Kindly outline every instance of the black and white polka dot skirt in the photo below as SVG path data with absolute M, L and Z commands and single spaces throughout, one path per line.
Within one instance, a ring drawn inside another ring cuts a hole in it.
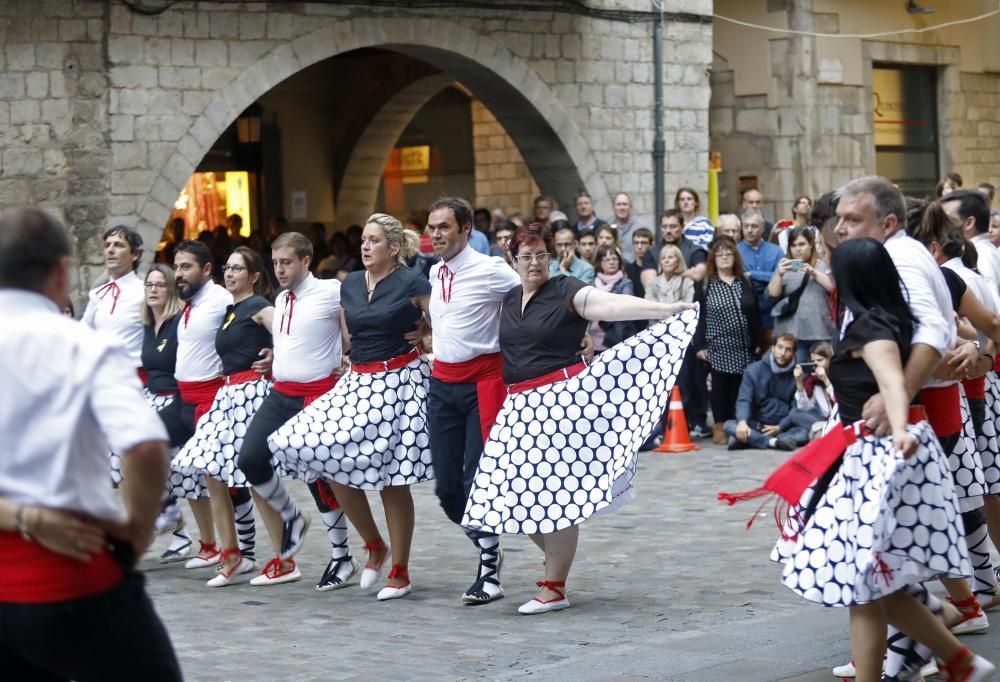
M 410 485 L 434 479 L 429 445 L 427 417 L 427 395 L 431 370 L 427 359 L 421 356 L 403 367 L 385 372 L 363 373 L 352 371 L 344 375 L 333 389 L 317 399 L 273 433 L 268 442 L 279 473 L 312 482 L 321 478 L 362 490 L 380 490 L 387 486 Z
M 977 443 L 983 469 L 988 494 L 995 495 L 1000 494 L 1000 439 L 998 435 L 1000 431 L 1000 377 L 996 372 L 992 371 L 987 374 L 985 399 L 986 409 L 986 415 L 981 434 L 977 434 Z
M 260 378 L 250 381 L 224 385 L 218 391 L 210 409 L 198 422 L 195 434 L 172 460 L 172 470 L 187 475 L 210 476 L 219 480 L 229 487 L 246 487 L 248 483 L 243 473 L 237 465 L 237 459 L 248 425 L 270 389 L 272 383 L 270 379 Z
M 157 412 L 173 402 L 175 398 L 175 394 L 159 394 L 150 392 L 148 388 L 143 387 L 143 394 L 148 404 Z M 114 487 L 119 486 L 122 480 L 121 467 L 121 458 L 119 454 L 110 451 L 111 476 Z
M 506 534 L 547 534 L 578 524 L 597 513 L 611 511 L 635 496 L 632 484 L 640 449 L 667 407 L 675 380 L 697 324 L 697 311 L 688 311 L 664 320 L 598 355 L 590 366 L 572 378 L 508 396 L 486 442 L 461 524 L 467 528 Z
M 983 504 L 983 496 L 986 492 L 986 482 L 967 398 L 963 387 L 959 383 L 962 430 L 954 449 L 948 456 L 949 465 L 956 488 L 960 512 L 965 512 L 980 508 Z
M 955 488 L 946 457 L 927 421 L 907 427 L 919 441 L 917 452 L 906 460 L 892 453 L 891 439 L 863 435 L 845 451 L 840 467 L 807 523 L 796 535 L 789 524 L 784 533 L 795 537 L 779 540 L 770 557 L 784 566 L 781 582 L 803 597 L 826 606 L 849 606 L 869 603 L 909 585 L 940 576 L 959 578 L 972 575 Z M 796 510 L 803 512 L 814 490 L 809 488 Z

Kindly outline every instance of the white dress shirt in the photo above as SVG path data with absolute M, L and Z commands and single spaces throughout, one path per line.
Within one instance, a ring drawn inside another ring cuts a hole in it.
M 0 307 L 7 317 L 0 331 L 0 440 L 4 451 L 0 461 L 0 495 L 15 502 L 81 512 L 99 518 L 113 520 L 122 517 L 110 481 L 109 447 L 120 454 L 143 442 L 168 439 L 161 421 L 143 397 L 141 384 L 120 340 L 106 331 L 96 330 L 65 317 L 51 300 L 33 292 L 0 288 Z
M 144 303 L 144 284 L 133 270 L 125 275 L 93 289 L 89 293 L 88 303 L 82 318 L 86 324 L 96 329 L 105 330 L 118 337 L 124 345 L 134 367 L 141 367 L 141 352 L 144 332 L 140 319 L 141 308 Z
M 975 246 L 977 253 L 977 269 L 982 276 L 992 281 L 995 289 L 1000 285 L 1000 253 L 990 240 L 987 234 L 978 234 L 969 241 Z
M 518 275 L 502 258 L 485 256 L 467 247 L 448 262 L 435 264 L 429 274 L 432 287 L 429 307 L 433 334 L 433 346 L 435 358 L 450 363 L 465 362 L 481 355 L 499 352 L 499 339 L 500 309 L 504 296 L 513 288 L 521 283 Z
M 898 271 L 904 287 L 904 296 L 914 316 L 917 320 L 912 339 L 913 344 L 921 343 L 930 346 L 942 355 L 955 344 L 957 331 L 949 291 L 937 264 L 926 247 L 900 230 L 883 243 Z
M 942 267 L 949 268 L 959 275 L 983 306 L 995 314 L 1000 315 L 1000 295 L 994 282 L 965 266 L 960 258 L 956 257 L 944 263 Z M 980 346 L 984 347 L 989 338 L 977 330 Z
M 190 301 L 191 309 L 181 309 L 177 330 L 177 355 L 175 371 L 175 380 L 185 382 L 198 382 L 211 380 L 222 375 L 222 362 L 215 348 L 216 333 L 223 321 L 228 306 L 232 305 L 233 301 L 231 294 L 223 287 L 209 281 L 200 289 Z
M 294 294 L 294 301 L 289 294 L 289 289 L 280 293 L 276 300 L 272 333 L 274 354 L 272 371 L 275 381 L 306 383 L 326 378 L 341 365 L 342 343 L 340 321 L 340 283 L 337 279 L 321 280 L 309 273 L 300 284 L 290 291 Z

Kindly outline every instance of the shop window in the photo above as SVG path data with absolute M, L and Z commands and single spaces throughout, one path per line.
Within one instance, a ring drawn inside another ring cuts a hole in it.
M 932 67 L 881 64 L 873 67 L 872 88 L 872 101 L 877 173 L 894 181 L 905 195 L 933 196 L 939 172 L 939 157 L 937 123 L 937 71 Z

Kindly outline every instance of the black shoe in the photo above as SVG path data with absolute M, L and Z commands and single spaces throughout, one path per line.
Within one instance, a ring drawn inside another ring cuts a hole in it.
M 503 562 L 503 551 L 497 546 L 497 552 L 492 559 L 481 560 L 477 581 L 463 594 L 462 601 L 468 605 L 476 605 L 485 604 L 503 598 L 504 594 L 499 578 Z
M 728 448 L 727 449 L 731 451 L 747 449 L 749 445 L 738 440 L 733 436 L 729 436 Z
M 777 437 L 774 449 L 785 451 L 792 451 L 797 450 L 798 446 L 794 438 L 790 437 Z
M 306 514 L 300 511 L 291 520 L 284 523 L 283 528 L 281 552 L 279 556 L 283 560 L 287 560 L 293 557 L 301 548 L 303 544 L 305 535 L 310 525 L 310 517 Z
M 350 579 L 358 573 L 359 567 L 356 561 L 350 555 L 339 559 L 331 559 L 314 589 L 318 592 L 323 592 L 335 590 L 348 586 Z

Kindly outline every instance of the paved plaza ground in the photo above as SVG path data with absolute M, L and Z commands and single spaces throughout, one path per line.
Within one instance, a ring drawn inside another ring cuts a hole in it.
M 504 599 L 485 606 L 463 607 L 459 597 L 474 579 L 476 556 L 470 543 L 439 509 L 431 484 L 414 487 L 417 527 L 410 569 L 415 591 L 406 599 L 381 603 L 355 586 L 322 595 L 312 589 L 326 562 L 329 548 L 318 517 L 300 557 L 304 581 L 266 589 L 241 585 L 214 590 L 203 585 L 212 573 L 144 561 L 150 592 L 172 636 L 187 679 L 200 681 L 329 680 L 673 680 L 682 681 L 831 680 L 830 667 L 848 661 L 847 612 L 808 604 L 780 584 L 778 566 L 767 559 L 777 531 L 768 508 L 749 532 L 744 527 L 756 504 L 728 507 L 716 501 L 717 491 L 744 490 L 758 485 L 788 453 L 746 451 L 733 453 L 709 445 L 701 451 L 677 455 L 643 453 L 636 482 L 638 498 L 615 513 L 584 524 L 576 563 L 568 584 L 571 609 L 539 616 L 519 616 L 516 607 L 536 594 L 535 581 L 543 578 L 540 553 L 526 537 L 505 538 Z M 971 647 L 995 661 L 1000 660 L 1000 611 L 991 632 L 964 638 Z M 295 483 L 295 496 L 315 512 L 305 486 Z M 362 556 L 361 542 L 352 531 L 352 547 Z M 267 542 L 260 525 L 261 554 L 266 555 Z M 153 549 L 157 556 L 166 542 L 161 537 Z

